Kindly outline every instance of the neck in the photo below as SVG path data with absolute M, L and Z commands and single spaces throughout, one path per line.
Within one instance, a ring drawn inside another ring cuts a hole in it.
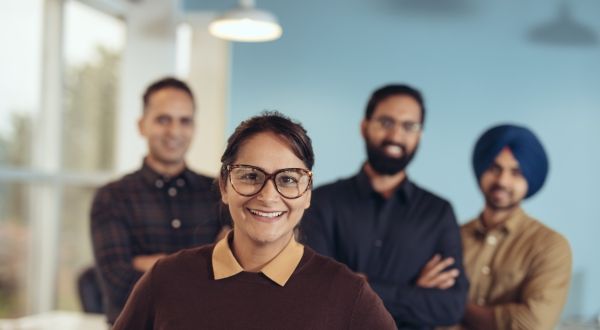
M 486 206 L 482 214 L 482 221 L 486 229 L 492 229 L 506 222 L 510 218 L 519 210 L 518 206 L 508 209 L 494 209 L 488 206 Z
M 406 177 L 406 173 L 404 170 L 392 175 L 384 175 L 377 172 L 373 169 L 369 163 L 366 163 L 364 167 L 365 172 L 369 178 L 372 186 L 375 191 L 383 196 L 383 197 L 388 198 L 392 195 L 398 186 L 403 182 Z
M 181 173 L 185 168 L 185 163 L 183 160 L 179 162 L 175 163 L 168 163 L 162 162 L 154 158 L 150 154 L 146 158 L 146 164 L 155 171 L 163 176 L 168 177 L 173 177 Z
M 293 237 L 292 235 L 287 239 L 281 239 L 275 242 L 259 244 L 247 238 L 247 236 L 236 233 L 236 229 L 234 226 L 234 234 L 233 238 L 232 251 L 237 260 L 245 271 L 252 272 L 259 272 L 284 249 Z

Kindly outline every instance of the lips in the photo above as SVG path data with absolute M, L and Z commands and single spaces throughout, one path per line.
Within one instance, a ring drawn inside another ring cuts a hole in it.
M 169 140 L 168 141 L 164 141 L 163 144 L 166 148 L 171 149 L 177 149 L 179 148 L 181 144 L 179 141 Z
M 510 192 L 506 189 L 502 188 L 494 188 L 490 190 L 491 195 L 496 198 L 501 198 L 505 196 L 507 197 L 510 196 Z
M 286 213 L 285 211 L 270 211 L 253 209 L 247 208 L 248 211 L 253 215 L 254 215 L 254 218 L 260 221 L 271 222 L 279 220 L 282 215 Z

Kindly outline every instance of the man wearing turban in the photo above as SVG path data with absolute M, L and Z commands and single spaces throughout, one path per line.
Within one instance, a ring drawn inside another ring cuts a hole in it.
M 487 130 L 476 143 L 472 159 L 474 172 L 485 201 L 484 209 L 479 216 L 461 227 L 461 234 L 463 242 L 465 270 L 470 279 L 469 300 L 463 322 L 465 328 L 476 329 L 554 329 L 566 300 L 571 275 L 572 257 L 568 242 L 564 237 L 526 214 L 521 206 L 522 201 L 533 196 L 542 188 L 548 172 L 548 159 L 542 145 L 535 135 L 527 128 L 513 125 L 500 125 Z

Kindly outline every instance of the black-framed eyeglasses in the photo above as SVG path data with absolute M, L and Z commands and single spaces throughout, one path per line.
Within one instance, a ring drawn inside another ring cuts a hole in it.
M 371 119 L 382 129 L 386 131 L 392 131 L 395 127 L 399 126 L 402 130 L 404 132 L 409 134 L 413 134 L 418 132 L 422 130 L 422 124 L 418 122 L 408 121 L 397 121 L 391 117 L 385 116 L 374 118 Z
M 295 199 L 301 197 L 310 187 L 312 183 L 312 172 L 306 169 L 298 168 L 286 168 L 278 170 L 273 173 L 269 173 L 258 167 L 250 165 L 240 164 L 235 165 L 227 165 L 225 169 L 228 173 L 228 178 L 234 190 L 239 194 L 243 196 L 250 197 L 259 193 L 264 187 L 269 180 L 272 180 L 277 191 L 282 196 L 289 199 Z

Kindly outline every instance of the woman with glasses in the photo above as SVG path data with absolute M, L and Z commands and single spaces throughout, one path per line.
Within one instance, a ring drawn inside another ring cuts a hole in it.
M 266 113 L 241 123 L 229 139 L 223 155 L 221 173 L 218 180 L 223 202 L 229 209 L 234 225 L 228 236 L 215 244 L 182 251 L 162 259 L 137 283 L 113 329 L 395 329 L 394 322 L 382 303 L 363 278 L 351 272 L 348 268 L 305 247 L 295 240 L 294 231 L 310 204 L 314 158 L 310 139 L 303 127 L 278 113 Z

